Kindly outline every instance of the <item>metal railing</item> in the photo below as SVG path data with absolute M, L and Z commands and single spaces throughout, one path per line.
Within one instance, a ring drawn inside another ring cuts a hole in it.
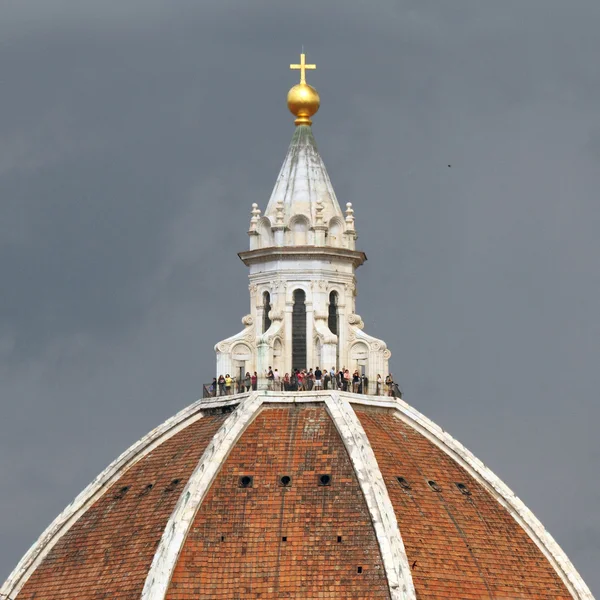
M 320 383 L 310 379 L 300 382 L 292 380 L 277 379 L 269 379 L 265 377 L 256 378 L 255 383 L 237 378 L 231 378 L 225 383 L 215 382 L 203 385 L 203 398 L 223 397 L 258 390 L 289 392 L 310 391 L 337 390 L 374 396 L 387 396 L 402 399 L 402 392 L 396 382 L 386 383 L 371 382 L 365 377 L 360 378 L 359 381 L 343 381 L 322 379 Z

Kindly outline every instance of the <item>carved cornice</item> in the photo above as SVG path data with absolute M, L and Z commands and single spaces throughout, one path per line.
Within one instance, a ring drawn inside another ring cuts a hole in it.
M 366 254 L 361 251 L 350 250 L 346 248 L 323 246 L 291 246 L 277 247 L 273 247 L 263 248 L 241 252 L 237 254 L 246 266 L 271 260 L 276 260 L 287 259 L 296 260 L 307 259 L 312 260 L 316 259 L 325 260 L 335 259 L 345 261 L 352 263 L 355 268 L 363 264 L 367 259 Z
M 274 279 L 274 272 L 287 286 L 291 282 L 295 283 L 302 282 L 313 282 L 315 276 L 314 271 L 308 271 L 300 266 L 292 268 L 283 267 L 272 270 L 253 273 L 249 274 L 249 279 L 256 288 L 249 288 L 252 293 L 256 293 L 259 287 L 264 287 L 265 290 L 270 290 Z M 340 303 L 342 300 L 346 290 L 346 285 L 354 285 L 355 275 L 352 273 L 341 272 L 334 269 L 324 269 L 318 269 L 319 276 L 325 278 L 328 291 L 336 290 L 340 295 Z

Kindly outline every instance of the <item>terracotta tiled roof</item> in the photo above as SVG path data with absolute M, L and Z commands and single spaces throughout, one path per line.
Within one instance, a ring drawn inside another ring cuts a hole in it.
M 233 590 L 241 598 L 296 598 L 301 589 L 304 598 L 388 599 L 389 595 L 379 549 L 369 514 L 343 443 L 324 407 L 302 406 L 264 409 L 234 447 L 201 506 L 182 551 L 167 596 L 167 600 L 191 600 L 200 597 L 218 597 L 225 590 Z M 253 487 L 239 487 L 239 477 L 253 476 Z M 331 476 L 330 485 L 320 485 L 319 474 Z M 291 477 L 288 486 L 281 485 L 280 477 Z
M 224 416 L 213 416 L 199 420 L 158 447 L 123 475 L 77 522 L 58 542 L 30 578 L 18 596 L 19 600 L 50 600 L 114 598 L 125 599 L 139 598 L 156 547 L 163 533 L 164 527 L 189 476 L 209 441 L 224 420 Z
M 323 392 L 286 394 L 262 392 L 195 404 L 141 441 L 112 466 L 57 521 L 26 556 L 0 592 L 16 600 L 87 600 L 104 598 L 154 600 L 227 599 L 388 599 L 392 600 L 465 599 L 592 600 L 592 596 L 570 562 L 537 520 L 494 475 L 455 441 L 405 403 L 392 399 Z
M 459 465 L 422 435 L 391 414 L 384 414 L 365 408 L 358 408 L 357 413 L 368 436 L 389 491 L 405 546 L 417 594 L 420 599 L 459 598 L 528 598 L 563 599 L 571 597 L 560 578 L 541 552 L 507 510 Z M 406 483 L 400 484 L 397 477 L 403 477 Z

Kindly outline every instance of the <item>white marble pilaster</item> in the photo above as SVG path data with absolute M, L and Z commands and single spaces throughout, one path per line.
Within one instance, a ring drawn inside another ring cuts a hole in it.
M 333 392 L 324 398 L 327 409 L 339 432 L 351 460 L 369 510 L 379 545 L 392 600 L 417 600 L 409 564 L 392 503 L 369 440 L 359 420 L 349 402 L 341 398 L 337 392 Z
M 219 429 L 206 449 L 174 508 L 156 552 L 141 595 L 141 600 L 164 600 L 178 559 L 189 530 L 198 510 L 216 475 L 236 442 L 256 415 L 262 403 L 264 395 L 253 393 L 243 401 Z

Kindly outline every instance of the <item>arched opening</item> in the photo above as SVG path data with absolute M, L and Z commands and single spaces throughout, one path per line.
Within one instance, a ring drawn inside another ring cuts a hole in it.
M 336 348 L 336 362 L 339 366 L 339 321 L 338 298 L 338 294 L 336 291 L 332 291 L 329 296 L 328 326 L 331 332 L 337 336 L 338 336 L 338 342 Z
M 266 290 L 263 294 L 263 325 L 262 332 L 264 333 L 270 328 L 271 324 L 271 319 L 269 318 L 269 314 L 271 310 L 270 295 Z
M 236 378 L 235 392 L 240 393 L 244 392 L 244 378 L 249 364 L 252 359 L 252 353 L 250 348 L 247 344 L 239 343 L 232 347 L 231 357 L 233 362 L 233 374 Z
M 338 335 L 338 292 L 332 291 L 329 296 L 329 305 L 328 322 L 328 326 L 330 330 L 333 334 Z
M 270 220 L 266 217 L 262 217 L 259 221 L 257 226 L 257 230 L 259 234 L 259 244 L 260 248 L 271 247 L 274 245 L 272 229 Z
M 352 346 L 350 354 L 350 363 L 352 368 L 358 370 L 359 374 L 363 375 L 367 373 L 368 369 L 368 359 L 369 353 L 367 345 L 363 342 L 357 342 Z
M 292 369 L 306 369 L 307 346 L 306 344 L 307 332 L 306 315 L 305 292 L 300 289 L 296 289 L 293 294 L 294 302 L 292 314 Z
M 343 221 L 339 217 L 335 217 L 331 219 L 329 224 L 328 239 L 329 245 L 338 247 L 342 245 Z
M 298 216 L 293 219 L 291 225 L 293 244 L 299 246 L 308 245 L 308 235 L 309 223 L 305 216 Z

